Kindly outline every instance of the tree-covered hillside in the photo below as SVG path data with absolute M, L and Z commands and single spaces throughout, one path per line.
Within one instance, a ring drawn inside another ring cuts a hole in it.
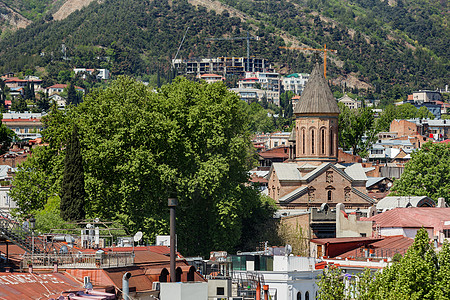
M 107 67 L 115 74 L 145 75 L 167 72 L 185 31 L 189 29 L 179 57 L 233 56 L 244 56 L 246 52 L 245 41 L 224 41 L 206 42 L 206 38 L 217 37 L 243 36 L 247 31 L 262 38 L 251 42 L 251 55 L 270 59 L 280 72 L 308 72 L 311 68 L 312 53 L 278 49 L 279 46 L 301 45 L 320 48 L 326 43 L 329 48 L 338 50 L 328 61 L 330 79 L 336 84 L 346 81 L 348 77 L 368 83 L 373 93 L 382 94 L 387 98 L 396 98 L 414 89 L 443 87 L 449 77 L 449 35 L 447 1 L 436 2 L 415 0 L 406 2 L 399 1 L 361 0 L 348 1 L 296 0 L 257 1 L 243 0 L 220 0 L 231 9 L 220 14 L 200 6 L 194 7 L 186 0 L 106 0 L 99 3 L 95 2 L 61 21 L 46 21 L 42 18 L 24 30 L 20 30 L 0 42 L 0 72 L 32 70 L 56 79 L 59 71 L 76 67 Z M 242 19 L 230 15 L 232 9 L 238 9 L 247 16 Z M 62 43 L 67 47 L 67 59 L 63 60 Z

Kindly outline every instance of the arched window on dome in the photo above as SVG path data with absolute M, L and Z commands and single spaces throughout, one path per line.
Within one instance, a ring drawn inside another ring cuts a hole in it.
M 306 133 L 305 129 L 302 129 L 302 153 L 305 154 L 306 152 L 306 143 L 305 139 Z
M 315 152 L 315 130 L 313 130 L 315 129 L 311 130 L 311 154 L 314 154 Z
M 326 137 L 325 128 L 322 128 L 320 134 L 321 132 L 320 140 L 321 138 L 321 154 L 325 154 L 325 139 Z
M 330 128 L 329 135 L 330 140 L 329 143 L 329 148 L 330 156 L 333 156 L 334 154 L 334 149 L 333 140 L 334 142 L 333 133 L 333 128 Z

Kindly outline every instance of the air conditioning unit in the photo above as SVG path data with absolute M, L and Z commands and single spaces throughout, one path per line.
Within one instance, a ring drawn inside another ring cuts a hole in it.
M 152 285 L 152 290 L 159 291 L 160 289 L 160 282 L 153 282 Z

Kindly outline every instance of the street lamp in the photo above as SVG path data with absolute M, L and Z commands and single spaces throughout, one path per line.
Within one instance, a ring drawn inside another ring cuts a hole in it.
M 31 218 L 29 220 L 29 225 L 32 232 L 32 265 L 34 262 L 34 232 L 36 220 L 33 215 L 32 217 L 31 215 Z

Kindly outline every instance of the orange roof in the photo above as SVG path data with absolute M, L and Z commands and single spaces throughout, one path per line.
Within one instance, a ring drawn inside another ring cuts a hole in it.
M 57 84 L 53 85 L 47 88 L 48 89 L 59 88 L 57 89 L 62 88 L 63 88 L 63 89 L 67 87 L 69 85 L 65 84 Z M 74 87 L 79 90 L 84 90 L 84 88 L 77 86 Z
M 200 76 L 203 77 L 218 77 L 222 78 L 222 76 L 215 74 L 204 74 Z
M 296 95 L 292 97 L 292 100 L 299 100 L 301 97 L 298 95 Z

